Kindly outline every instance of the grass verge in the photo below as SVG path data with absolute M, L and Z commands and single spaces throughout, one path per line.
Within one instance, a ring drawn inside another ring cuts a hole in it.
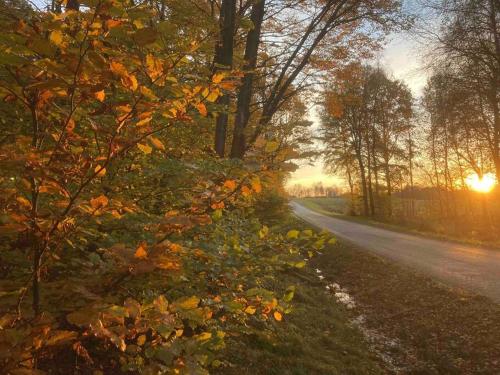
M 247 334 L 227 338 L 225 358 L 229 358 L 230 365 L 222 368 L 216 373 L 230 375 L 254 374 L 277 375 L 289 374 L 298 375 L 331 374 L 346 375 L 385 374 L 379 359 L 369 349 L 361 332 L 351 324 L 352 314 L 343 306 L 337 303 L 332 295 L 327 294 L 325 288 L 326 284 L 318 279 L 314 269 L 309 266 L 296 271 L 284 272 L 277 276 L 273 285 L 267 286 L 277 290 L 284 290 L 290 285 L 296 285 L 296 290 L 293 302 L 294 307 L 291 313 L 284 316 L 283 322 L 274 324 L 271 331 L 258 326 L 252 327 Z M 296 229 L 308 229 L 310 226 L 295 219 L 291 219 L 289 225 Z M 334 256 L 336 246 L 328 246 L 324 251 Z
M 453 289 L 411 270 L 349 245 L 339 243 L 334 252 L 327 252 L 311 261 L 311 265 L 322 269 L 327 280 L 336 282 L 347 289 L 358 305 L 358 312 L 364 316 L 366 326 L 396 340 L 397 344 L 386 348 L 402 374 L 462 374 L 500 374 L 500 305 L 494 303 L 487 298 L 473 295 L 458 289 Z

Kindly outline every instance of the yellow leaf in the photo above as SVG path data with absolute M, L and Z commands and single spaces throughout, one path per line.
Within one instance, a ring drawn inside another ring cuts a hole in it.
M 135 28 L 140 29 L 144 28 L 144 26 L 141 20 L 137 19 L 133 21 L 133 24 L 137 27 Z
M 275 311 L 273 315 L 274 315 L 275 320 L 280 321 L 282 320 L 282 314 L 280 312 L 276 311 Z
M 61 46 L 63 41 L 63 35 L 61 31 L 59 30 L 55 30 L 51 32 L 49 38 L 52 43 L 58 46 Z
M 137 144 L 138 148 L 145 154 L 150 154 L 152 152 L 152 148 L 150 146 L 143 144 Z
M 150 54 L 149 53 L 146 57 L 146 65 L 148 72 L 148 74 L 153 81 L 160 77 L 163 73 L 163 67 L 161 61 Z
M 144 86 L 141 86 L 140 89 L 141 94 L 142 94 L 149 99 L 155 100 L 156 99 L 157 99 L 156 95 L 148 88 Z
M 142 243 L 144 244 L 139 245 L 134 254 L 134 257 L 138 259 L 143 259 L 147 258 L 148 255 L 145 248 L 146 246 L 146 244 Z
M 270 141 L 266 143 L 265 150 L 267 153 L 271 153 L 275 151 L 279 148 L 279 143 L 275 141 Z
M 106 168 L 103 167 L 99 165 L 97 165 L 94 170 L 95 173 L 97 173 L 97 176 L 101 177 L 105 175 L 106 173 Z
M 103 90 L 99 91 L 98 91 L 94 93 L 94 96 L 98 101 L 103 102 L 105 99 L 105 91 Z
M 149 139 L 152 145 L 158 149 L 165 151 L 165 149 L 166 149 L 164 145 L 160 140 L 156 138 L 151 136 Z
M 253 306 L 249 306 L 243 311 L 246 313 L 251 315 L 255 314 L 256 310 L 257 309 Z
M 232 191 L 235 190 L 237 185 L 235 181 L 233 180 L 226 180 L 223 186 L 228 189 Z
M 136 126 L 142 126 L 148 124 L 152 119 L 152 117 L 147 117 L 141 120 L 136 123 Z
M 286 236 L 289 239 L 297 239 L 300 232 L 297 230 L 292 230 L 288 231 L 288 232 Z
M 214 90 L 210 92 L 210 94 L 205 97 L 206 100 L 210 102 L 215 102 L 219 96 L 219 92 L 218 90 Z
M 211 338 L 212 336 L 213 335 L 209 332 L 204 332 L 196 336 L 196 339 L 199 341 L 205 341 Z
M 137 345 L 139 346 L 143 346 L 145 344 L 146 340 L 146 335 L 140 335 L 137 339 Z
M 103 195 L 101 195 L 99 196 L 91 199 L 90 202 L 91 207 L 95 210 L 106 206 L 108 205 L 109 201 L 107 197 Z

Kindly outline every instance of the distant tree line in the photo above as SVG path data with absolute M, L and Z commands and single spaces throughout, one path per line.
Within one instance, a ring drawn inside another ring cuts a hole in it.
M 303 198 L 306 197 L 338 197 L 341 193 L 341 189 L 334 185 L 328 186 L 324 186 L 321 181 L 311 185 L 305 186 L 301 184 L 295 184 L 291 186 L 287 189 L 288 193 L 293 197 Z
M 478 194 L 470 183 L 471 176 L 483 183 L 489 179 L 500 180 L 500 6 L 495 0 L 447 0 L 427 2 L 427 6 L 441 22 L 438 32 L 428 30 L 423 34 L 431 48 L 429 68 L 431 73 L 421 99 L 413 98 L 411 92 L 403 82 L 393 78 L 380 67 L 354 62 L 337 72 L 322 96 L 320 137 L 324 145 L 324 157 L 327 171 L 345 176 L 349 190 L 353 212 L 394 221 L 405 220 L 423 222 L 437 221 L 440 227 L 453 225 L 455 232 L 467 228 L 480 227 L 486 234 L 495 228 L 500 216 L 498 187 L 490 194 Z

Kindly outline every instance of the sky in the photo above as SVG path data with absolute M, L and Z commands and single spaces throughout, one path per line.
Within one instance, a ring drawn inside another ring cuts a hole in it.
M 407 33 L 400 34 L 393 34 L 389 36 L 387 44 L 377 57 L 380 65 L 390 74 L 395 78 L 404 81 L 412 91 L 415 98 L 421 95 L 427 79 L 427 74 L 424 70 L 421 55 L 422 47 Z M 345 182 L 341 178 L 326 174 L 323 170 L 323 164 L 321 160 L 317 160 L 311 165 L 303 163 L 291 176 L 287 183 L 288 186 L 299 184 L 309 186 L 320 181 L 326 186 L 331 185 L 344 186 Z M 310 112 L 310 120 L 314 122 L 316 127 L 318 122 L 318 117 L 314 107 Z

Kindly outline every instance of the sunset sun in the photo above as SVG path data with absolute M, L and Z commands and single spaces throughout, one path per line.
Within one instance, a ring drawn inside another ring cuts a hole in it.
M 496 183 L 495 175 L 491 173 L 484 174 L 481 179 L 477 174 L 473 173 L 466 178 L 466 182 L 469 187 L 470 188 L 475 191 L 483 193 L 487 193 L 491 191 L 494 187 Z

